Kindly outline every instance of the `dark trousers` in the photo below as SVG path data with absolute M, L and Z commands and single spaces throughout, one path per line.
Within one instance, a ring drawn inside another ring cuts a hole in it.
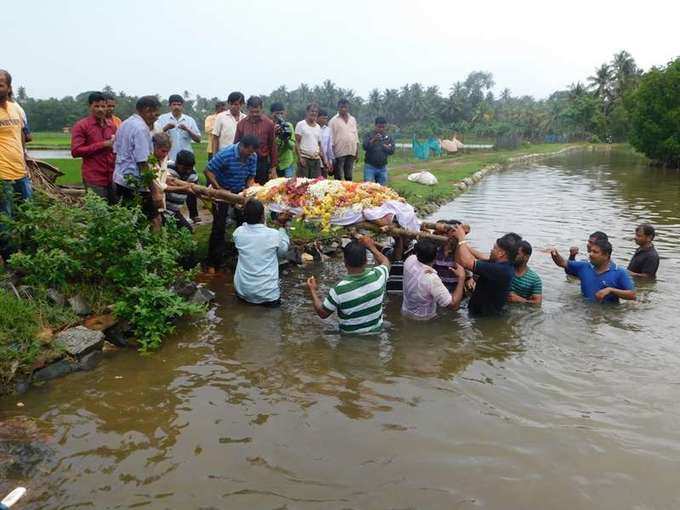
M 197 198 L 194 194 L 188 193 L 186 199 L 186 203 L 189 213 L 190 218 L 192 219 L 199 217 Z
M 107 186 L 98 185 L 90 184 L 84 181 L 83 183 L 86 191 L 91 191 L 107 201 L 109 205 L 113 205 L 117 203 L 118 199 L 116 193 L 116 186 L 113 182 Z
M 150 191 L 140 191 L 116 184 L 116 194 L 119 198 L 122 206 L 131 207 L 137 205 L 141 205 L 142 211 L 149 220 L 152 220 L 158 216 L 158 208 L 154 202 Z
M 13 219 L 17 205 L 32 197 L 32 184 L 30 178 L 25 177 L 15 180 L 0 180 L 0 215 L 5 215 Z M 3 222 L 2 216 L 0 216 L 0 255 L 6 262 L 9 258 L 14 250 L 9 240 L 6 236 L 9 234 L 9 226 Z
M 269 180 L 269 174 L 271 166 L 269 157 L 263 157 L 258 154 L 256 174 L 255 179 L 256 183 L 263 185 Z
M 168 211 L 164 214 L 174 218 L 176 222 L 178 227 L 186 229 L 193 233 L 193 226 L 180 211 Z
M 355 157 L 351 155 L 336 158 L 334 164 L 334 173 L 335 179 L 339 180 L 343 180 L 353 181 L 353 168 Z
M 311 159 L 302 157 L 305 163 L 304 167 L 298 163 L 297 174 L 298 177 L 313 178 L 318 178 L 321 174 L 321 160 L 317 159 Z
M 208 247 L 208 266 L 215 268 L 219 268 L 223 265 L 226 248 L 226 238 L 225 240 L 226 224 L 230 210 L 233 209 L 237 224 L 240 225 L 242 222 L 242 214 L 240 210 L 227 203 L 221 202 L 213 202 L 213 219 Z

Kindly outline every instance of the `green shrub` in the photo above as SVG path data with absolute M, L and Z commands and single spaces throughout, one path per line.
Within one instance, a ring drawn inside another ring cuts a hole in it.
M 88 194 L 81 205 L 66 204 L 41 196 L 21 206 L 15 219 L 11 222 L 12 242 L 19 251 L 10 258 L 10 266 L 23 276 L 25 282 L 38 288 L 53 287 L 66 292 L 75 288 L 98 287 L 100 296 L 116 296 L 114 308 L 117 315 L 128 320 L 138 336 L 142 350 L 154 349 L 160 345 L 162 336 L 173 329 L 170 320 L 186 314 L 198 312 L 200 308 L 187 302 L 167 289 L 177 280 L 191 278 L 192 272 L 179 265 L 196 249 L 190 233 L 172 223 L 155 233 L 140 208 L 112 207 L 94 194 Z
M 10 380 L 18 368 L 31 364 L 36 358 L 40 352 L 42 347 L 37 337 L 40 328 L 37 310 L 34 304 L 20 299 L 4 290 L 0 290 L 0 378 Z

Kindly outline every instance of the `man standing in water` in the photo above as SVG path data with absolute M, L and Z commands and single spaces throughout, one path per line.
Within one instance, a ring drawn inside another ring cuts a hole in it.
M 286 254 L 290 241 L 285 229 L 285 225 L 290 216 L 284 213 L 277 215 L 276 221 L 279 226 L 278 230 L 265 226 L 264 207 L 260 201 L 252 199 L 244 204 L 243 211 L 245 222 L 234 231 L 233 236 L 234 242 L 238 252 L 238 260 L 234 278 L 234 287 L 238 298 L 249 303 L 269 307 L 280 306 L 279 267 L 278 259 Z
M 457 279 L 456 286 L 452 293 L 448 290 L 433 267 L 437 252 L 437 247 L 431 240 L 419 240 L 415 247 L 415 254 L 408 257 L 404 263 L 403 272 L 403 289 L 402 314 L 408 317 L 419 320 L 428 320 L 436 317 L 437 307 L 448 307 L 454 310 L 458 310 L 463 297 L 465 274 L 463 267 L 459 264 L 454 264 L 453 271 Z
M 589 255 L 591 248 L 593 243 L 597 240 L 603 240 L 608 241 L 608 235 L 601 231 L 596 231 L 589 235 L 587 242 L 587 251 Z M 569 260 L 576 260 L 576 257 L 579 253 L 579 248 L 575 246 L 570 248 L 569 253 Z
M 473 315 L 496 315 L 502 312 L 508 297 L 512 280 L 515 274 L 514 263 L 520 238 L 517 234 L 509 233 L 497 239 L 490 253 L 488 261 L 477 259 L 465 238 L 466 233 L 462 225 L 458 224 L 450 232 L 458 241 L 458 247 L 455 258 L 457 263 L 479 276 L 468 306 L 469 312 Z
M 532 269 L 528 268 L 528 262 L 532 253 L 532 246 L 528 241 L 522 240 L 518 246 L 518 253 L 515 259 L 515 273 L 511 285 L 511 290 L 508 298 L 508 302 L 513 303 L 526 303 L 540 305 L 542 302 L 542 282 L 540 278 Z
M 592 301 L 618 303 L 619 299 L 636 300 L 636 294 L 634 285 L 626 270 L 615 265 L 611 260 L 612 247 L 608 240 L 598 239 L 591 244 L 589 257 L 590 261 L 565 261 L 556 249 L 551 250 L 551 257 L 556 265 L 565 269 L 567 274 L 579 277 L 581 284 L 581 292 L 585 298 Z
M 653 244 L 655 236 L 655 228 L 650 224 L 640 224 L 635 231 L 635 241 L 638 247 L 628 266 L 628 270 L 632 276 L 650 278 L 655 278 L 659 265 L 659 256 Z
M 307 283 L 313 302 L 314 310 L 323 320 L 337 311 L 341 333 L 352 334 L 374 333 L 380 330 L 383 322 L 383 302 L 386 290 L 386 284 L 389 272 L 390 263 L 386 256 L 382 254 L 375 244 L 372 238 L 364 236 L 359 240 L 354 240 L 348 243 L 343 249 L 345 266 L 348 274 L 330 290 L 326 299 L 322 302 L 318 295 L 318 287 L 315 277 L 308 278 Z M 371 252 L 377 264 L 374 268 L 367 268 L 367 248 Z

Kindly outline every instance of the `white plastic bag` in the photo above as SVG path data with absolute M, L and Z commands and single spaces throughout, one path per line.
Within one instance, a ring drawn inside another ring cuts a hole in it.
M 437 178 L 431 173 L 427 169 L 419 172 L 413 173 L 408 175 L 408 181 L 414 182 L 429 186 L 436 185 L 438 182 Z

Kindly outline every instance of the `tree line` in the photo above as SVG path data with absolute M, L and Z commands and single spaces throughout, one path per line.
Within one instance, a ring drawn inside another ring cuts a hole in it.
M 630 53 L 622 50 L 596 69 L 592 75 L 553 93 L 545 99 L 536 99 L 531 96 L 515 96 L 506 88 L 494 95 L 495 81 L 491 72 L 473 71 L 463 80 L 454 82 L 446 93 L 436 86 L 426 86 L 420 83 L 406 84 L 400 88 L 372 89 L 364 99 L 351 89 L 339 87 L 330 80 L 314 86 L 303 84 L 290 91 L 283 85 L 263 97 L 266 107 L 276 100 L 285 104 L 291 121 L 303 119 L 306 105 L 314 101 L 332 113 L 339 98 L 348 98 L 352 105 L 352 111 L 361 126 L 368 129 L 377 115 L 386 116 L 397 138 L 423 137 L 427 136 L 450 137 L 453 132 L 487 138 L 510 136 L 524 140 L 539 141 L 546 139 L 565 141 L 627 141 L 631 135 L 631 112 L 635 95 L 643 74 Z M 39 99 L 30 97 L 24 87 L 19 87 L 17 98 L 27 112 L 33 131 L 58 131 L 73 124 L 86 113 L 88 90 L 74 97 Z M 200 122 L 213 111 L 215 102 L 223 98 L 209 98 L 183 91 L 186 112 Z M 118 101 L 117 114 L 124 118 L 134 112 L 135 97 L 121 91 L 117 93 L 107 84 L 103 90 L 114 94 Z

